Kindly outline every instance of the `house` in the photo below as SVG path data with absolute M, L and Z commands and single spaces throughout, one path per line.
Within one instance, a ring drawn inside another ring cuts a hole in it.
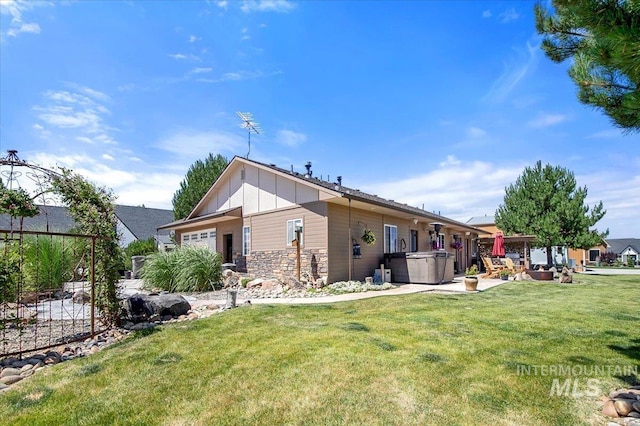
M 317 279 L 333 282 L 352 279 L 362 280 L 372 275 L 383 261 L 385 253 L 428 251 L 434 246 L 451 252 L 459 269 L 469 264 L 471 243 L 478 232 L 476 228 L 421 209 L 366 193 L 343 185 L 340 177 L 334 183 L 312 177 L 311 164 L 307 163 L 307 172 L 303 174 L 247 159 L 236 156 L 189 215 L 184 219 L 163 225 L 159 229 L 172 230 L 178 244 L 205 246 L 222 254 L 224 262 L 233 262 L 239 271 L 254 277 L 271 277 L 280 278 L 295 276 L 297 267 Z M 376 236 L 376 244 L 368 245 L 361 240 L 366 228 Z
M 528 268 L 532 265 L 547 264 L 546 248 L 535 248 L 535 236 L 504 236 L 506 253 L 519 253 L 521 262 Z M 590 263 L 596 263 L 596 258 L 607 250 L 606 241 L 603 244 L 586 250 L 580 249 L 574 249 L 566 247 L 552 247 L 552 259 L 558 264 L 566 264 L 570 266 L 586 265 Z M 483 231 L 478 240 L 478 249 L 481 256 L 490 256 L 494 238 L 496 232 L 500 231 L 495 224 L 495 216 L 491 215 L 480 216 L 473 217 L 467 221 L 467 224 L 474 226 Z
M 623 264 L 627 264 L 629 258 L 631 258 L 635 264 L 640 264 L 640 239 L 632 238 L 626 238 L 622 239 L 606 239 L 607 247 L 606 252 L 611 252 L 616 254 Z
M 117 219 L 116 228 L 120 238 L 119 245 L 126 248 L 132 241 L 143 240 L 153 237 L 158 243 L 159 248 L 171 248 L 173 244 L 169 237 L 169 231 L 158 231 L 157 227 L 173 219 L 173 211 L 169 210 L 133 206 L 115 205 L 115 212 Z M 53 232 L 67 232 L 75 226 L 75 222 L 70 216 L 66 207 L 62 206 L 39 205 L 39 214 L 33 217 L 23 219 L 23 228 L 29 230 L 35 230 Z M 3 213 L 0 217 L 0 229 L 9 229 L 11 225 L 11 218 Z

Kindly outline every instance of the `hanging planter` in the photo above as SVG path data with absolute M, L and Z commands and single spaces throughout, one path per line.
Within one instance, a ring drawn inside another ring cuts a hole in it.
M 372 245 L 376 243 L 376 238 L 374 234 L 370 229 L 366 228 L 365 228 L 362 236 L 361 239 L 364 243 L 368 245 Z

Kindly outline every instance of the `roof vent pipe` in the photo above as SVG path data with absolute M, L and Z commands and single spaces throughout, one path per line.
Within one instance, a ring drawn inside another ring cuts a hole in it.
M 311 169 L 312 165 L 311 162 L 307 162 L 305 166 L 306 170 L 307 168 L 307 173 L 305 174 L 305 178 L 310 178 L 312 177 L 312 173 Z
M 338 176 L 337 179 L 339 186 L 342 186 L 342 176 Z

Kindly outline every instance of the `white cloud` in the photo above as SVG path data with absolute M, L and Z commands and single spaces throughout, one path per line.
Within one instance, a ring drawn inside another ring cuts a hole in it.
M 174 59 L 179 60 L 186 59 L 187 57 L 186 55 L 179 53 L 175 53 L 177 54 L 169 54 L 168 56 Z
M 448 155 L 445 161 L 438 164 L 442 167 L 453 166 L 459 166 L 462 162 L 456 158 L 456 157 L 452 155 Z
M 228 1 L 226 0 L 221 0 L 216 3 L 217 6 L 221 8 L 226 10 L 228 6 Z
M 108 154 L 103 154 L 101 157 L 106 160 L 112 161 L 116 159 L 115 158 Z
M 36 130 L 42 130 L 41 136 L 52 136 L 51 130 L 56 131 L 56 135 L 63 140 L 74 140 L 84 144 L 106 144 L 113 145 L 118 144 L 110 134 L 114 129 L 107 124 L 107 119 L 111 112 L 100 102 L 110 99 L 109 95 L 91 88 L 71 83 L 66 84 L 76 90 L 50 90 L 43 92 L 41 104 L 32 108 L 40 122 L 33 126 Z M 45 125 L 49 130 L 44 131 Z
M 527 42 L 525 48 L 517 49 L 517 59 L 511 59 L 509 63 L 505 63 L 503 73 L 495 80 L 490 89 L 483 98 L 484 101 L 498 103 L 504 101 L 516 87 L 535 67 L 539 61 L 540 40 L 539 36 L 535 36 Z
M 518 19 L 520 15 L 516 12 L 514 8 L 511 8 L 504 11 L 504 12 L 500 14 L 500 19 L 502 23 L 507 23 Z
M 188 39 L 189 43 L 193 43 L 197 41 L 201 40 L 201 38 L 194 35 L 190 35 Z
M 11 15 L 11 21 L 9 25 L 9 29 L 0 32 L 0 34 L 5 34 L 10 37 L 16 37 L 23 33 L 39 34 L 41 30 L 39 24 L 35 22 L 24 22 L 24 15 L 38 7 L 49 6 L 54 4 L 50 2 L 18 0 L 2 0 L 0 3 L 0 13 L 4 15 Z
M 212 69 L 211 67 L 195 67 L 197 68 L 193 68 L 190 72 L 192 74 L 200 74 L 209 73 L 213 70 Z
M 556 125 L 561 123 L 567 120 L 568 118 L 567 116 L 560 114 L 543 114 L 528 123 L 528 126 L 534 128 L 544 128 Z
M 488 18 L 492 16 L 492 12 L 491 11 L 487 9 L 482 12 L 482 18 Z
M 179 184 L 184 176 L 174 172 L 157 172 L 151 167 L 134 171 L 125 170 L 116 166 L 110 166 L 99 161 L 94 156 L 83 154 L 61 155 L 54 155 L 46 153 L 37 152 L 28 154 L 30 161 L 43 167 L 54 169 L 61 167 L 69 168 L 97 185 L 112 189 L 117 198 L 116 202 L 120 204 L 135 205 L 145 204 L 146 207 L 166 208 L 170 209 L 173 193 L 179 188 Z M 106 154 L 101 157 L 109 162 L 114 158 Z
M 276 141 L 286 146 L 290 146 L 291 147 L 300 145 L 307 141 L 307 137 L 305 134 L 286 129 L 278 130 L 276 137 Z
M 467 131 L 467 135 L 472 138 L 480 138 L 486 135 L 487 133 L 486 131 L 480 128 L 474 127 L 470 127 Z
M 464 222 L 471 217 L 486 213 L 491 215 L 503 200 L 505 187 L 514 182 L 521 173 L 525 165 L 514 162 L 508 165 L 476 161 L 472 162 L 462 161 L 453 156 L 449 155 L 445 160 L 439 163 L 440 167 L 424 174 L 394 181 L 369 182 L 361 186 L 365 191 L 377 194 L 382 197 L 417 207 L 424 205 L 425 210 L 430 211 L 436 209 L 446 216 Z
M 246 0 L 242 2 L 241 10 L 246 13 L 255 12 L 273 12 L 286 13 L 292 11 L 296 6 L 293 2 L 285 0 Z

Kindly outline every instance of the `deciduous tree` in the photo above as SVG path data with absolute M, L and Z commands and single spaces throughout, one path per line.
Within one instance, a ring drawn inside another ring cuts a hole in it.
M 543 166 L 539 160 L 533 168 L 526 167 L 515 183 L 507 187 L 503 203 L 496 210 L 496 226 L 508 234 L 534 235 L 536 239 L 535 246 L 547 248 L 547 264 L 552 264 L 551 246 L 560 246 L 587 249 L 599 244 L 608 234 L 608 230 L 603 233 L 591 228 L 606 214 L 601 201 L 590 209 L 585 203 L 587 187 L 577 187 L 574 173 L 562 167 L 549 165 Z
M 542 43 L 542 48 L 550 59 L 559 63 L 571 59 L 569 74 L 578 87 L 578 98 L 581 102 L 603 110 L 611 119 L 615 125 L 624 129 L 628 132 L 640 131 L 640 1 L 634 0 L 552 0 L 552 12 L 539 3 L 535 6 L 536 28 L 539 33 L 545 36 Z

